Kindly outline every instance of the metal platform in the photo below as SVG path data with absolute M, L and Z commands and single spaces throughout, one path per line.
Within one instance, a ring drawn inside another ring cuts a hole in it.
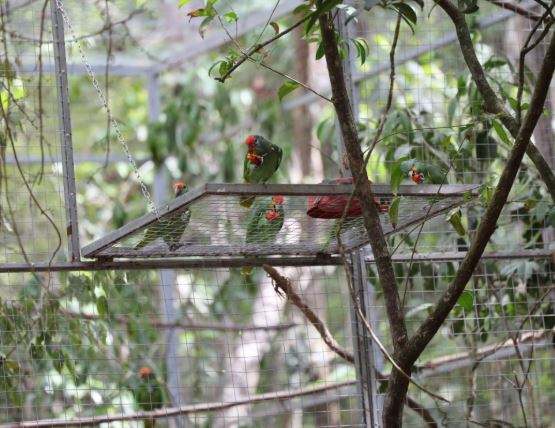
M 212 257 L 236 257 L 281 255 L 287 256 L 336 255 L 338 250 L 334 233 L 337 226 L 337 219 L 313 219 L 306 214 L 308 196 L 351 195 L 352 184 L 266 184 L 226 184 L 208 183 L 183 195 L 158 209 L 158 217 L 152 212 L 135 220 L 82 248 L 82 257 L 108 259 L 123 258 Z M 477 185 L 409 185 L 399 187 L 398 196 L 402 196 L 397 226 L 393 228 L 387 213 L 380 214 L 384 232 L 388 235 L 425 221 L 463 203 L 468 197 L 476 194 Z M 245 243 L 248 223 L 258 203 L 269 205 L 273 195 L 282 195 L 284 199 L 284 225 L 275 238 L 257 243 Z M 342 243 L 348 251 L 369 243 L 363 224 L 362 217 L 345 218 L 341 233 Z M 171 230 L 188 209 L 190 213 L 190 221 L 184 232 L 170 239 L 178 244 L 169 246 L 161 237 L 139 249 L 134 248 L 144 237 L 147 229 L 155 229 L 167 235 L 171 235 Z M 374 195 L 388 201 L 394 198 L 389 185 L 372 184 Z M 247 209 L 239 205 L 239 196 L 254 195 L 258 198 L 252 208 Z

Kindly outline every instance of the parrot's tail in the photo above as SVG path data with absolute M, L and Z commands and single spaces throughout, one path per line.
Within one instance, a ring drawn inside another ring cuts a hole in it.
M 242 267 L 240 271 L 242 275 L 247 276 L 252 275 L 253 271 L 254 271 L 254 267 L 250 266 L 246 267 Z
M 254 202 L 255 198 L 254 196 L 250 196 L 248 197 L 241 197 L 240 200 L 240 205 L 245 208 L 250 208 Z
M 156 423 L 156 419 L 152 418 L 147 418 L 149 419 L 144 419 L 144 428 L 155 428 Z
M 147 244 L 148 243 L 143 240 L 142 240 L 133 247 L 135 248 L 133 249 L 138 250 L 146 246 Z

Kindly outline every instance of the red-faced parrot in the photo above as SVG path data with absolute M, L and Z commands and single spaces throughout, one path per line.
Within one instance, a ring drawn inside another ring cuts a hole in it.
M 247 148 L 247 153 L 244 160 L 244 166 L 243 177 L 245 182 L 253 184 L 258 183 L 265 183 L 275 172 L 278 168 L 281 162 L 283 153 L 281 148 L 259 135 L 250 135 L 245 141 Z M 240 202 L 241 206 L 248 208 L 252 206 L 255 198 L 251 197 L 241 197 Z

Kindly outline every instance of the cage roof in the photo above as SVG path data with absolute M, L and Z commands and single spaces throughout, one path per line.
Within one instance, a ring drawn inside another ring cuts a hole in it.
M 330 255 L 339 253 L 335 232 L 339 221 L 335 219 L 313 218 L 306 214 L 310 197 L 349 197 L 354 187 L 349 184 L 230 184 L 208 183 L 185 194 L 158 208 L 157 213 L 149 213 L 131 222 L 86 246 L 82 250 L 83 257 L 92 258 L 158 258 L 173 257 L 256 256 L 279 255 L 289 256 Z M 425 221 L 465 202 L 469 196 L 475 195 L 476 185 L 417 185 L 400 186 L 397 196 L 401 196 L 397 225 L 393 227 L 387 211 L 379 214 L 386 236 Z M 361 216 L 346 218 L 342 226 L 340 236 L 345 249 L 351 250 L 369 243 Z M 272 195 L 283 195 L 282 226 L 276 231 L 265 219 L 267 213 L 274 210 Z M 394 198 L 389 185 L 371 185 L 375 195 L 385 207 Z M 239 205 L 240 198 L 252 195 L 257 197 L 251 208 L 247 209 Z M 254 221 L 261 221 L 258 227 L 252 227 Z

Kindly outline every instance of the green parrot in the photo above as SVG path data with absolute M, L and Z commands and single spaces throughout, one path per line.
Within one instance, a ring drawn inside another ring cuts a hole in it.
M 142 367 L 140 370 L 140 379 L 134 391 L 134 397 L 137 404 L 142 411 L 150 411 L 162 408 L 164 404 L 164 396 L 163 387 L 160 383 L 151 369 L 147 367 Z M 144 428 L 154 428 L 156 420 L 154 419 L 144 419 Z
M 421 184 L 425 182 L 429 184 L 444 184 L 445 172 L 438 166 L 430 162 L 420 161 L 416 159 L 410 159 L 400 164 L 401 171 L 408 174 L 412 181 L 417 184 Z
M 266 243 L 274 240 L 284 224 L 284 219 L 283 196 L 273 196 L 270 203 L 260 201 L 255 207 L 247 225 L 246 237 L 245 241 L 247 244 L 256 243 Z
M 251 135 L 244 141 L 247 146 L 247 153 L 244 160 L 244 164 L 243 177 L 245 182 L 253 184 L 258 183 L 265 183 L 274 173 L 278 168 L 281 162 L 283 153 L 281 148 L 267 140 L 263 137 L 259 135 Z M 249 197 L 241 197 L 240 201 L 240 205 L 246 208 L 251 207 L 255 199 L 254 195 Z
M 257 202 L 248 221 L 245 240 L 246 244 L 268 243 L 275 240 L 276 236 L 283 227 L 285 214 L 283 206 L 284 198 L 276 195 L 272 197 L 270 202 L 267 199 Z M 241 269 L 241 273 L 245 275 L 251 275 L 253 267 L 245 267 Z
M 169 217 L 164 220 L 160 220 L 155 224 L 146 230 L 142 239 L 135 245 L 134 249 L 138 250 L 154 242 L 161 237 L 168 246 L 170 250 L 174 250 L 179 247 L 179 242 L 189 222 L 191 214 L 189 209 L 188 209 L 180 213 Z M 175 197 L 178 197 L 184 194 L 188 191 L 187 185 L 181 182 L 178 182 L 174 184 Z

